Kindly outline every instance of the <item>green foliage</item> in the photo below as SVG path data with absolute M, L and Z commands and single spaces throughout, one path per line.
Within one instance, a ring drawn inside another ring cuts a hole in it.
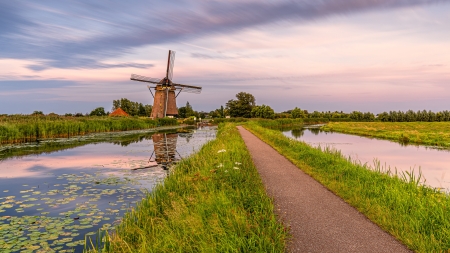
M 450 147 L 450 122 L 384 122 L 350 122 L 346 123 L 330 123 L 327 125 L 322 127 L 323 130 L 328 131 L 333 131 L 364 136 L 374 137 L 392 140 L 404 143 L 412 143 L 446 147 Z
M 215 119 L 214 119 L 213 123 L 218 124 L 222 123 L 233 122 L 237 123 L 240 122 L 245 122 L 250 120 L 246 118 L 217 118 Z
M 415 112 L 409 109 L 407 112 L 400 111 L 396 111 L 384 112 L 377 115 L 377 120 L 384 122 L 413 122 L 417 121 L 428 122 L 433 122 L 450 121 L 450 111 L 447 110 L 435 113 L 431 111 L 424 110 Z
M 246 127 L 264 141 L 276 149 L 297 166 L 314 178 L 348 203 L 356 208 L 372 221 L 401 241 L 415 252 L 446 252 L 450 247 L 450 200 L 450 196 L 435 189 L 419 185 L 420 175 L 415 177 L 413 172 L 397 174 L 391 172 L 376 162 L 372 168 L 350 161 L 337 150 L 314 148 L 304 143 L 287 138 L 281 132 L 263 128 L 250 121 Z
M 220 108 L 210 112 L 209 115 L 212 118 L 225 118 L 226 114 L 226 111 L 222 105 L 221 106 Z
M 150 117 L 152 109 L 152 105 L 144 105 L 141 103 L 131 101 L 125 98 L 121 98 L 120 100 L 113 100 L 113 104 L 112 111 L 116 110 L 116 109 L 120 108 L 124 111 L 131 116 L 137 116 Z
M 105 113 L 104 107 L 99 107 L 91 111 L 89 115 L 92 116 L 106 116 L 106 111 Z
M 178 118 L 188 118 L 192 116 L 197 116 L 196 112 L 194 111 L 192 107 L 187 100 L 186 106 L 178 108 Z
M 128 118 L 96 117 L 90 117 L 38 116 L 40 117 L 21 115 L 14 115 L 0 118 L 0 143 L 16 143 L 34 141 L 39 139 L 63 137 L 68 137 L 78 135 L 82 135 L 90 133 L 116 131 L 122 131 L 144 129 L 167 125 L 177 125 L 176 119 L 165 118 L 156 120 L 136 118 L 126 117 Z
M 275 117 L 275 113 L 273 109 L 269 106 L 262 104 L 264 105 L 258 106 L 254 106 L 251 112 L 251 116 L 254 118 L 261 118 L 268 119 L 272 119 Z
M 250 155 L 238 131 L 234 125 L 220 125 L 217 139 L 206 144 L 198 153 L 182 161 L 174 168 L 172 173 L 130 212 L 126 214 L 124 218 L 109 239 L 109 246 L 107 252 L 284 252 L 287 233 L 283 226 L 277 221 L 273 211 L 274 207 L 270 199 L 266 194 L 258 173 L 254 166 Z
M 300 118 L 306 118 L 306 115 L 304 111 L 297 107 L 295 107 L 291 112 L 291 117 L 295 119 Z
M 364 113 L 357 111 L 352 111 L 354 112 L 350 113 L 349 118 L 355 121 L 374 121 L 375 119 L 375 115 L 374 117 L 373 113 L 368 112 Z
M 255 97 L 251 94 L 243 92 L 241 92 L 236 95 L 237 100 L 230 100 L 226 103 L 226 107 L 228 112 L 231 117 L 239 117 L 250 118 L 251 116 L 251 112 L 253 108 L 255 105 Z
M 41 111 L 35 111 L 30 115 L 43 115 L 45 114 Z

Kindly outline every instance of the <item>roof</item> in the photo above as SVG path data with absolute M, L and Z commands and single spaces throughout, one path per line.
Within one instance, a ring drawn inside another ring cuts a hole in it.
M 120 108 L 117 109 L 108 115 L 111 116 L 130 116 L 127 113 Z

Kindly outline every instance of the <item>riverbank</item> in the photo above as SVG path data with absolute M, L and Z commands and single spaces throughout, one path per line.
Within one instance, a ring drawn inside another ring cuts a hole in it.
M 349 134 L 385 139 L 407 144 L 410 143 L 433 146 L 450 147 L 450 122 L 331 122 L 321 128 L 323 131 L 331 131 Z
M 283 226 L 276 220 L 273 203 L 266 194 L 260 178 L 247 149 L 235 126 L 231 124 L 221 124 L 215 140 L 208 143 L 196 154 L 182 161 L 175 166 L 171 174 L 144 199 L 139 203 L 134 210 L 126 214 L 121 223 L 108 239 L 108 252 L 284 252 L 287 232 Z
M 0 118 L 0 144 L 21 143 L 52 138 L 67 138 L 84 135 L 91 133 L 122 131 L 145 129 L 154 128 L 160 126 L 172 126 L 178 124 L 177 120 L 167 118 L 154 120 L 147 118 L 123 117 L 73 117 L 51 116 L 9 116 Z
M 323 151 L 298 141 L 287 138 L 281 132 L 261 127 L 255 122 L 248 122 L 244 126 L 258 137 L 274 148 L 293 163 L 355 208 L 383 229 L 388 232 L 416 252 L 437 252 L 450 250 L 450 222 L 447 218 L 450 214 L 450 197 L 434 189 L 420 185 L 418 177 L 407 173 L 396 175 L 382 171 L 378 167 L 371 171 L 368 167 L 352 163 L 338 152 L 327 149 Z

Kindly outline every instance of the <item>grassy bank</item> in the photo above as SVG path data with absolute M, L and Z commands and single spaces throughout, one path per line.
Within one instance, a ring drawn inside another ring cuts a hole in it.
M 92 133 L 118 131 L 123 131 L 143 129 L 153 128 L 158 126 L 177 125 L 176 119 L 163 119 L 153 120 L 145 118 L 123 117 L 72 117 L 50 116 L 7 116 L 5 117 L 0 117 L 0 144 L 9 143 L 20 143 L 49 138 L 54 138 L 76 136 Z
M 355 164 L 345 158 L 338 152 L 330 150 L 322 150 L 311 147 L 305 143 L 287 138 L 281 132 L 264 128 L 253 122 L 249 122 L 244 126 L 281 153 L 296 165 L 353 206 L 382 228 L 400 240 L 411 249 L 417 252 L 448 252 L 450 246 L 450 197 L 434 189 L 419 185 L 419 179 L 412 174 L 393 175 L 389 172 L 384 172 L 378 167 L 371 170 L 364 166 Z
M 266 195 L 260 178 L 243 141 L 233 124 L 220 125 L 217 139 L 208 143 L 196 154 L 178 164 L 171 175 L 165 179 L 164 183 L 158 186 L 131 212 L 127 213 L 122 222 L 110 238 L 108 252 L 283 252 L 285 247 L 286 232 L 283 226 L 276 221 L 271 200 Z
M 338 132 L 385 139 L 396 141 L 403 143 L 412 143 L 446 147 L 450 147 L 450 122 L 338 122 L 333 122 L 321 128 L 326 131 L 334 131 Z

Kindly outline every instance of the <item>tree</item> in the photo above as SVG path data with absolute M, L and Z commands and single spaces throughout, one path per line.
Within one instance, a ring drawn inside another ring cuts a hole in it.
M 193 109 L 189 102 L 187 101 L 186 105 L 183 107 L 178 108 L 178 118 L 188 118 L 192 116 L 194 116 L 198 117 L 196 112 Z
M 89 116 L 105 116 L 106 114 L 105 109 L 104 111 L 104 107 L 99 107 L 95 109 L 90 112 Z
M 305 118 L 306 115 L 305 115 L 304 111 L 299 108 L 295 107 L 294 109 L 290 111 L 291 117 L 295 119 L 298 118 Z
M 120 100 L 113 100 L 113 104 L 112 111 L 116 110 L 116 109 L 120 108 L 125 111 L 125 112 L 131 116 L 144 116 L 149 117 L 151 113 L 152 109 L 152 105 L 144 105 L 141 103 L 131 101 L 125 98 L 121 98 Z
M 253 108 L 255 105 L 255 97 L 251 94 L 243 92 L 241 92 L 236 95 L 237 100 L 229 100 L 226 104 L 226 109 L 227 109 L 230 116 L 235 117 L 241 117 L 250 118 L 251 116 L 251 112 Z
M 34 115 L 43 115 L 45 114 L 41 111 L 35 111 L 31 114 Z
M 273 109 L 269 106 L 262 104 L 264 105 L 258 106 L 254 106 L 251 112 L 252 117 L 257 118 L 273 119 L 275 117 L 275 113 Z

